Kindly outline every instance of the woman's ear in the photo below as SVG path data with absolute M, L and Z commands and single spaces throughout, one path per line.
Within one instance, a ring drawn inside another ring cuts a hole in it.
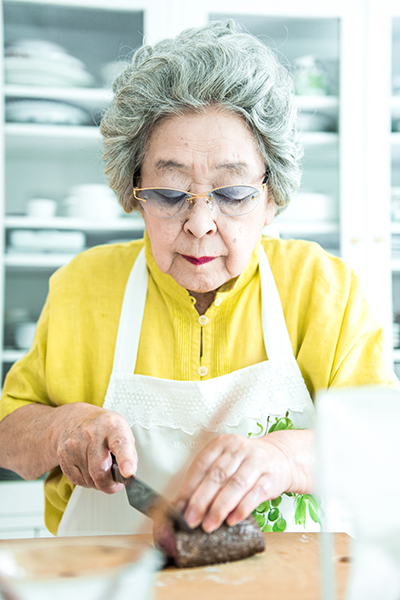
M 266 226 L 271 225 L 273 221 L 275 216 L 276 208 L 275 202 L 271 194 L 269 193 L 268 192 L 268 196 L 264 226 Z

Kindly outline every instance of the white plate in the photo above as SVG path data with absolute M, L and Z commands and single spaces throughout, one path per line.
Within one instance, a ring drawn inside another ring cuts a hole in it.
M 30 100 L 11 100 L 6 102 L 5 111 L 6 121 L 10 122 L 27 123 L 55 124 L 62 125 L 91 125 L 93 122 L 89 114 L 80 107 L 73 106 L 65 103 L 47 100 Z
M 61 46 L 47 40 L 43 40 L 21 39 L 6 45 L 4 53 L 5 57 L 17 57 L 27 59 L 39 59 L 49 61 L 54 61 L 77 66 L 78 68 L 85 69 L 84 63 L 76 57 L 71 55 Z
M 10 56 L 4 59 L 5 79 L 6 83 L 16 84 L 39 85 L 53 85 L 83 87 L 88 87 L 94 85 L 95 81 L 94 77 L 85 70 L 78 66 L 53 61 L 44 59 L 31 59 Z

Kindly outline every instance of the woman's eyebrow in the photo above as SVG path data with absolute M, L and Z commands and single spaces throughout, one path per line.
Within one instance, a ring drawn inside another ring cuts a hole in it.
M 190 170 L 190 166 L 186 165 L 185 165 L 174 160 L 167 160 L 161 159 L 156 162 L 155 167 L 156 171 L 168 171 L 175 168 L 175 169 L 186 170 L 186 171 Z
M 238 175 L 247 175 L 248 173 L 248 166 L 246 163 L 240 162 L 230 162 L 228 163 L 222 163 L 213 167 L 217 170 L 226 170 L 230 172 L 234 173 Z
M 212 169 L 219 170 L 225 170 L 238 175 L 246 175 L 248 172 L 248 164 L 241 162 L 227 162 L 216 165 Z M 161 159 L 156 162 L 155 167 L 156 171 L 168 171 L 172 169 L 177 169 L 187 171 L 189 171 L 191 167 L 188 165 L 183 164 L 171 159 L 166 160 Z

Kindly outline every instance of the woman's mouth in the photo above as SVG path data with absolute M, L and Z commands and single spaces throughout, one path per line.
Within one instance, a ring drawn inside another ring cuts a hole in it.
M 192 256 L 182 255 L 182 257 L 191 263 L 195 265 L 201 265 L 211 261 L 216 257 L 209 257 L 205 256 L 197 258 Z

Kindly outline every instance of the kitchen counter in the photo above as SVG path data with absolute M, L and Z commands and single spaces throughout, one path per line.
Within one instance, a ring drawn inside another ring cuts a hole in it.
M 153 600 L 303 600 L 322 600 L 322 588 L 320 546 L 320 533 L 265 533 L 266 548 L 264 552 L 241 561 L 191 569 L 180 569 L 169 567 L 157 573 Z M 344 600 L 350 565 L 350 537 L 343 533 L 333 535 L 335 544 L 333 558 L 336 576 L 336 588 L 337 600 Z M 32 547 L 32 542 L 39 547 L 44 544 L 51 544 L 53 539 L 40 539 L 36 540 L 0 540 L 0 548 L 7 544 L 11 547 L 15 545 Z M 123 540 L 124 544 L 137 541 L 151 543 L 152 539 L 151 535 L 130 535 L 128 536 L 111 536 L 106 539 Z M 102 537 L 91 538 L 94 544 L 100 542 Z
M 199 568 L 187 569 L 168 568 L 157 574 L 154 600 L 262 600 L 320 600 L 322 596 L 322 585 L 319 534 L 315 533 L 306 534 L 292 533 L 265 533 L 266 550 L 262 553 L 241 561 Z M 335 565 L 337 588 L 337 600 L 344 600 L 350 564 L 349 553 L 351 539 L 345 534 L 335 534 L 335 547 L 333 559 Z

